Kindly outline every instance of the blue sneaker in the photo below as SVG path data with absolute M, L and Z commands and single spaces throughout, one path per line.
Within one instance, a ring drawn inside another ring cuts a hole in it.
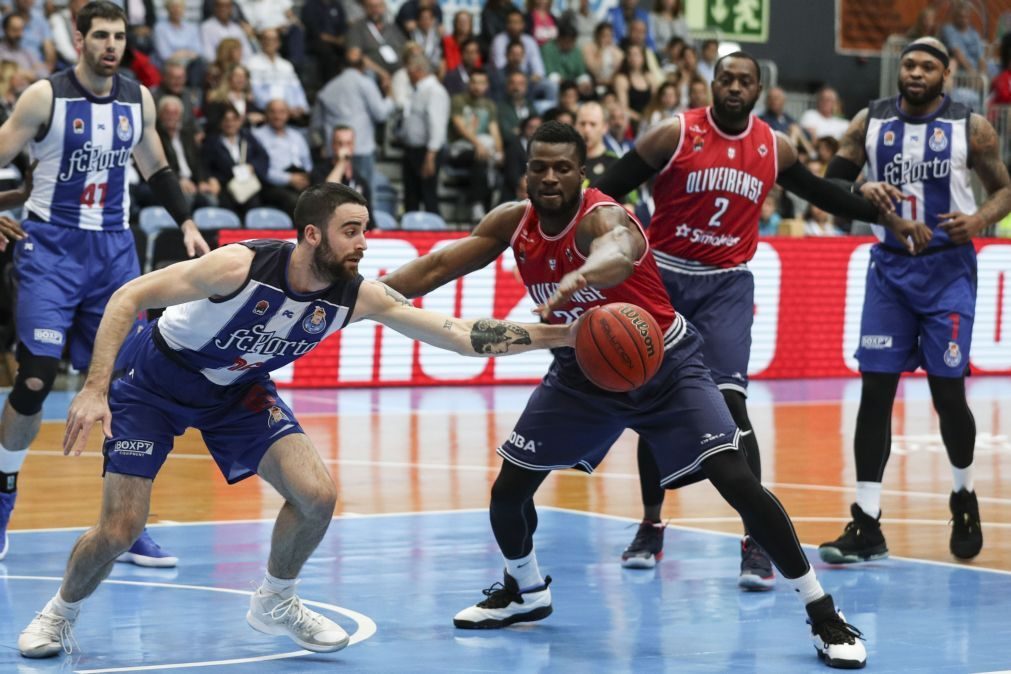
M 146 528 L 128 551 L 120 555 L 117 561 L 131 563 L 142 567 L 165 568 L 171 568 L 177 566 L 178 558 L 164 551 L 150 536 Z
M 5 558 L 9 548 L 7 531 L 7 527 L 16 499 L 16 491 L 9 493 L 0 493 L 0 561 Z

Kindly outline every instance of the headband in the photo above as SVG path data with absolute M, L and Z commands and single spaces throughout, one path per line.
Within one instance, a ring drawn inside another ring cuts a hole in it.
M 921 51 L 926 53 L 937 59 L 943 64 L 946 69 L 949 65 L 949 56 L 938 48 L 926 43 L 912 43 L 905 47 L 901 53 L 902 58 L 910 52 Z

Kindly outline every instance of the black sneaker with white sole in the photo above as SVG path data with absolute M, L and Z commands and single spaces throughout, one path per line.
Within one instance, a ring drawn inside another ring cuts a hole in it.
M 463 629 L 499 629 L 516 623 L 538 621 L 547 617 L 553 612 L 549 587 L 552 577 L 546 577 L 542 586 L 521 592 L 514 578 L 506 572 L 503 583 L 497 582 L 483 591 L 486 598 L 482 601 L 457 613 L 454 619 L 454 626 Z
M 857 628 L 847 623 L 843 614 L 835 606 L 831 595 L 827 595 L 807 605 L 808 620 L 811 630 L 813 643 L 819 657 L 828 667 L 847 669 L 862 669 L 866 663 L 866 650 L 863 644 L 863 635 Z
M 756 543 L 750 536 L 746 535 L 741 539 L 741 558 L 740 575 L 738 581 L 738 586 L 748 591 L 767 591 L 773 589 L 775 582 L 775 575 L 772 563 L 768 555 L 761 546 Z
M 818 551 L 822 560 L 832 564 L 845 564 L 871 561 L 886 558 L 889 552 L 880 525 L 880 514 L 876 519 L 865 513 L 855 502 L 851 506 L 852 521 L 847 524 L 843 533 L 838 539 L 820 545 Z
M 623 568 L 638 569 L 650 569 L 655 567 L 656 563 L 663 558 L 663 549 L 665 525 L 661 523 L 655 523 L 644 519 L 639 526 L 635 538 L 623 552 L 621 561 Z
M 977 498 L 975 493 L 963 489 L 957 492 L 952 492 L 949 499 L 949 505 L 952 516 L 952 528 L 950 538 L 949 547 L 952 554 L 959 559 L 971 559 L 978 555 L 983 545 L 983 538 Z

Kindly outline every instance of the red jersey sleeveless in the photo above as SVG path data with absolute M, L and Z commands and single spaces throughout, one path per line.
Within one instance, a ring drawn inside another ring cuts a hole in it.
M 742 265 L 753 257 L 757 247 L 761 206 L 778 175 L 776 136 L 768 125 L 752 114 L 747 130 L 736 136 L 729 136 L 716 127 L 709 108 L 690 109 L 680 115 L 681 133 L 678 150 L 656 179 L 653 191 L 655 208 L 648 231 L 651 246 L 663 268 L 669 256 L 713 267 L 728 268 Z
M 541 230 L 537 213 L 529 203 L 511 242 L 518 269 L 529 294 L 537 304 L 544 304 L 556 290 L 559 282 L 564 275 L 581 267 L 586 259 L 577 248 L 576 241 L 577 224 L 590 212 L 601 207 L 624 208 L 599 190 L 591 188 L 583 190 L 581 204 L 577 214 L 561 233 L 555 236 L 548 236 Z M 675 312 L 662 281 L 655 259 L 648 246 L 636 264 L 633 273 L 619 285 L 607 289 L 585 288 L 577 292 L 570 301 L 557 309 L 547 321 L 552 324 L 569 323 L 591 307 L 616 302 L 632 303 L 648 311 L 656 320 L 665 334 L 665 344 L 669 347 L 685 333 L 684 320 Z M 629 217 L 642 232 L 640 223 L 629 213 Z

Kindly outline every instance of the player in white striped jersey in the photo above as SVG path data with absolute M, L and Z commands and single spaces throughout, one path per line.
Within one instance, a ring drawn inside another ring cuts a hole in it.
M 18 100 L 10 118 L 0 129 L 0 165 L 6 165 L 28 145 L 38 162 L 22 232 L 5 233 L 16 240 L 14 261 L 19 293 L 16 312 L 18 373 L 0 418 L 0 560 L 7 552 L 6 529 L 17 494 L 17 475 L 40 426 L 43 403 L 53 385 L 61 356 L 66 350 L 75 369 L 87 369 L 95 335 L 105 304 L 116 289 L 139 274 L 135 243 L 129 228 L 129 192 L 125 175 L 131 156 L 161 202 L 181 226 L 188 255 L 207 253 L 208 247 L 191 219 L 177 179 L 168 166 L 155 126 L 155 102 L 146 88 L 117 73 L 126 45 L 126 16 L 120 7 L 106 0 L 98 0 L 85 6 L 77 13 L 75 43 L 81 55 L 77 65 L 30 86 Z M 144 532 L 126 560 L 152 566 L 173 566 L 176 559 L 162 552 Z

